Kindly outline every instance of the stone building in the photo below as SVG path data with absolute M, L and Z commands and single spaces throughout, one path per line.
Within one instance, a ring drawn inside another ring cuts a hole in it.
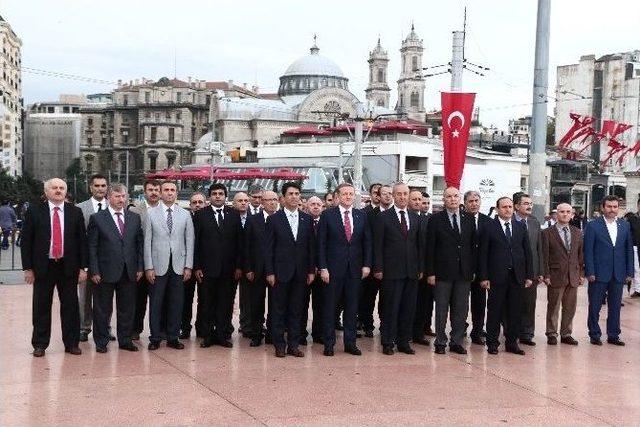
M 9 25 L 0 15 L 0 44 L 2 48 L 2 54 L 0 58 L 0 63 L 2 67 L 2 77 L 0 81 L 0 94 L 2 98 L 0 105 L 0 167 L 7 170 L 9 174 L 16 176 L 22 174 L 22 117 L 23 107 L 21 73 L 21 50 L 22 42 Z
M 374 50 L 370 52 L 368 63 L 369 63 L 369 84 L 365 91 L 367 100 L 374 105 L 387 108 L 389 107 L 390 95 L 390 89 L 387 83 L 388 57 L 387 52 L 383 49 L 379 38 L 376 46 Z
M 411 31 L 402 43 L 400 51 L 401 55 L 401 70 L 400 77 L 398 81 L 398 101 L 396 107 L 396 111 L 400 113 L 406 113 L 409 119 L 425 122 L 426 118 L 426 111 L 424 105 L 424 100 L 425 82 L 422 76 L 422 58 L 424 50 L 423 46 L 423 42 L 416 33 L 413 24 Z

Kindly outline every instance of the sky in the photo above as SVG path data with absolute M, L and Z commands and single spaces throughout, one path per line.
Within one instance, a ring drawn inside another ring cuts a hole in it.
M 414 23 L 417 34 L 424 40 L 423 67 L 441 64 L 451 61 L 452 31 L 463 29 L 463 8 L 467 7 L 466 59 L 491 69 L 483 77 L 464 71 L 463 90 L 478 93 L 476 102 L 483 125 L 506 128 L 509 119 L 531 114 L 537 0 L 361 1 L 247 1 L 190 1 L 0 0 L 0 13 L 22 40 L 23 92 L 25 103 L 57 100 L 60 94 L 109 92 L 116 86 L 112 82 L 145 78 L 175 77 L 185 80 L 189 77 L 211 81 L 233 80 L 236 84 L 258 85 L 261 92 L 276 92 L 281 75 L 292 62 L 308 53 L 316 33 L 320 53 L 336 62 L 349 80 L 349 89 L 362 101 L 368 81 L 368 54 L 375 46 L 379 36 L 389 55 L 389 85 L 391 89 L 391 106 L 395 105 L 400 62 L 400 44 Z M 552 0 L 550 50 L 549 95 L 554 96 L 556 66 L 577 63 L 581 55 L 597 55 L 640 49 L 640 2 L 633 0 L 584 1 Z M 439 109 L 439 94 L 450 87 L 450 74 L 426 78 L 425 106 L 427 110 Z M 80 76 L 89 80 L 52 77 L 34 69 Z M 553 115 L 553 102 L 547 113 Z

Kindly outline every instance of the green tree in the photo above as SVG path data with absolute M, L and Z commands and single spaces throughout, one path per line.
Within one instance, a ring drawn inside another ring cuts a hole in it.
M 4 168 L 0 173 L 0 199 L 6 200 L 10 200 L 13 204 L 22 203 L 26 201 L 33 203 L 41 199 L 43 192 L 43 182 L 36 179 L 28 174 L 16 177 L 11 176 Z
M 549 118 L 547 126 L 546 145 L 551 146 L 555 145 L 555 118 Z
M 86 174 L 82 171 L 79 157 L 72 159 L 72 161 L 65 171 L 65 177 L 68 187 L 68 191 L 72 193 L 75 200 L 78 201 L 86 200 L 89 196 L 87 189 L 87 179 Z

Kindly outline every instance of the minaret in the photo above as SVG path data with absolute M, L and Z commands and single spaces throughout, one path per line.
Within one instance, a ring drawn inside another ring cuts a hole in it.
M 387 72 L 389 59 L 386 51 L 381 46 L 380 37 L 374 50 L 370 52 L 368 61 L 369 65 L 369 83 L 366 91 L 366 99 L 373 105 L 388 108 L 390 97 L 390 89 L 387 83 Z
M 398 101 L 396 107 L 397 113 L 406 113 L 408 118 L 423 122 L 426 120 L 426 112 L 424 106 L 424 99 L 425 83 L 422 77 L 422 69 L 423 41 L 417 35 L 413 24 L 412 23 L 411 31 L 402 43 L 400 51 L 402 63 L 400 77 L 398 81 Z

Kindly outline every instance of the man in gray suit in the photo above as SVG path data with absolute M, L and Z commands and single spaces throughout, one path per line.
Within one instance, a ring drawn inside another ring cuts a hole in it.
M 90 179 L 90 190 L 92 197 L 76 205 L 81 209 L 84 219 L 85 227 L 88 227 L 90 216 L 97 212 L 107 209 L 108 202 L 105 198 L 108 184 L 105 176 L 98 174 L 94 174 Z M 78 292 L 80 315 L 80 341 L 88 341 L 88 335 L 91 331 L 93 315 L 92 310 L 92 293 L 93 283 L 89 280 L 78 284 Z M 114 336 L 109 334 L 110 339 L 115 340 Z
M 192 273 L 194 249 L 194 230 L 192 220 L 189 212 L 175 204 L 177 193 L 177 185 L 173 182 L 168 181 L 161 184 L 161 202 L 154 208 L 150 209 L 147 213 L 144 236 L 144 255 L 145 275 L 150 284 L 149 288 L 150 306 L 150 326 L 151 334 L 148 349 L 155 350 L 159 348 L 159 344 L 162 338 L 160 334 L 161 316 L 166 295 L 167 301 L 167 326 L 166 335 L 168 347 L 182 350 L 184 346 L 179 340 L 184 295 L 183 282 L 188 281 Z
M 139 215 L 123 209 L 127 200 L 127 190 L 123 184 L 111 184 L 108 189 L 109 209 L 102 210 L 91 216 L 88 227 L 89 269 L 91 280 L 93 284 L 93 315 L 94 331 L 93 336 L 97 353 L 106 353 L 109 340 L 108 326 L 113 308 L 113 294 L 116 293 L 117 321 L 117 331 L 119 348 L 130 351 L 138 351 L 138 347 L 133 344 L 131 338 L 135 308 L 135 300 L 136 282 L 143 276 L 143 234 Z
M 519 342 L 526 345 L 535 346 L 535 342 L 533 341 L 535 330 L 535 316 L 537 293 L 537 284 L 543 280 L 542 274 L 544 270 L 543 263 L 543 252 L 541 234 L 541 227 L 539 222 L 532 214 L 533 203 L 531 198 L 527 193 L 520 192 L 513 195 L 514 206 L 515 210 L 514 215 L 514 220 L 520 222 L 527 228 L 529 240 L 531 248 L 534 282 L 532 286 L 524 289 L 523 293 L 521 327 L 520 329 Z
M 138 214 L 141 218 L 143 234 L 144 234 L 148 210 L 158 205 L 160 193 L 160 182 L 156 180 L 146 180 L 143 185 L 144 193 L 144 200 L 140 203 L 130 209 L 130 211 Z M 144 321 L 146 312 L 149 287 L 149 283 L 144 275 L 136 288 L 136 304 L 132 339 L 137 341 L 144 328 Z

